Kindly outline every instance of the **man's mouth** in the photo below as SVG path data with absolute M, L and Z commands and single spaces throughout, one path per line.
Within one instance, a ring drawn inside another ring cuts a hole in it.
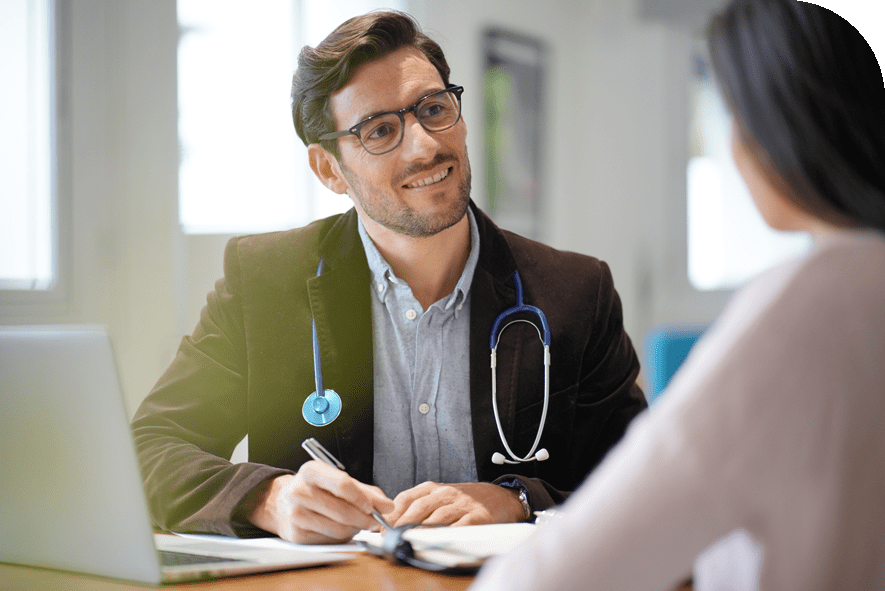
M 435 184 L 441 181 L 446 178 L 452 169 L 451 168 L 447 168 L 435 175 L 424 178 L 412 183 L 405 186 L 408 188 L 417 188 Z

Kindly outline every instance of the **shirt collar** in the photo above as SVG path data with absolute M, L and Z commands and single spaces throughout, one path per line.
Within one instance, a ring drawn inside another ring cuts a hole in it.
M 373 292 L 383 304 L 392 287 L 401 283 L 387 262 L 383 257 L 367 233 L 361 219 L 359 219 L 358 230 L 365 252 L 372 279 Z M 463 271 L 452 293 L 442 301 L 443 309 L 447 310 L 457 305 L 459 310 L 467 298 L 479 257 L 479 244 L 480 238 L 478 226 L 472 211 L 468 206 L 467 213 L 470 226 L 470 251 Z

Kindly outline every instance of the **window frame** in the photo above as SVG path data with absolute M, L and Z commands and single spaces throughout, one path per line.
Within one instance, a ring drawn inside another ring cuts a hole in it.
M 50 31 L 48 36 L 50 44 L 49 53 L 51 78 L 50 83 L 50 179 L 49 184 L 53 202 L 52 213 L 55 222 L 53 251 L 54 249 L 55 282 L 45 289 L 20 289 L 10 288 L 0 289 L 0 317 L 4 322 L 37 318 L 56 317 L 68 313 L 72 261 L 71 250 L 71 127 L 69 102 L 71 62 L 70 15 L 69 0 L 48 0 Z

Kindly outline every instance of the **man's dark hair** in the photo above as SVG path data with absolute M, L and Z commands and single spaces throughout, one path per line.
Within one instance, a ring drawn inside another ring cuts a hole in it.
M 738 121 L 739 133 L 757 159 L 768 168 L 771 177 L 802 210 L 836 225 L 872 227 L 885 231 L 885 167 L 882 160 L 885 149 L 885 90 L 882 73 L 872 49 L 855 27 L 829 9 L 797 0 L 734 0 L 712 21 L 709 38 L 711 58 L 719 81 Z
M 416 21 L 409 15 L 394 11 L 377 11 L 349 19 L 339 26 L 315 48 L 305 46 L 299 54 L 298 67 L 293 77 L 292 90 L 292 115 L 297 134 L 306 145 L 318 142 L 318 138 L 325 133 L 335 131 L 329 107 L 329 96 L 346 85 L 355 71 L 363 64 L 382 58 L 403 47 L 414 47 L 427 57 L 439 73 L 445 86 L 449 85 L 449 68 L 442 50 L 438 44 L 422 33 Z M 337 158 L 339 154 L 336 141 L 320 142 Z

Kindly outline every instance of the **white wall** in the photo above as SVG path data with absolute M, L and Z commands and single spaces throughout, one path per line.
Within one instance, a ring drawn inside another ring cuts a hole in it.
M 416 0 L 411 10 L 445 49 L 456 81 L 469 87 L 465 105 L 476 188 L 484 186 L 481 152 L 481 30 L 490 24 L 539 37 L 549 43 L 551 59 L 547 144 L 544 240 L 555 246 L 599 256 L 610 263 L 624 303 L 627 327 L 637 347 L 651 323 L 676 320 L 705 321 L 716 315 L 718 300 L 680 309 L 685 273 L 677 250 L 684 234 L 685 89 L 687 84 L 689 30 L 640 16 L 644 11 L 631 0 L 487 0 L 450 0 L 444 3 Z M 60 50 L 71 71 L 71 89 L 64 102 L 71 126 L 72 157 L 69 178 L 62 180 L 72 201 L 72 241 L 73 274 L 67 306 L 51 310 L 0 307 L 0 323 L 86 322 L 107 324 L 114 339 L 131 413 L 171 360 L 181 336 L 191 331 L 215 279 L 221 275 L 222 248 L 227 237 L 185 237 L 177 222 L 176 48 L 177 32 L 174 0 L 68 0 L 69 46 Z
M 484 26 L 494 25 L 542 39 L 550 48 L 549 130 L 546 138 L 544 216 L 548 223 L 542 240 L 554 246 L 597 256 L 610 264 L 625 308 L 625 324 L 638 349 L 649 326 L 661 323 L 707 323 L 715 317 L 729 294 L 695 292 L 688 284 L 685 259 L 685 168 L 688 151 L 688 96 L 692 42 L 720 0 L 563 0 L 539 2 L 535 0 L 450 0 L 444 3 L 416 0 L 412 6 L 427 32 L 440 41 L 452 67 L 453 80 L 481 90 L 483 65 L 481 35 Z M 481 204 L 485 182 L 480 160 L 482 132 L 476 124 L 468 141 L 474 160 L 474 195 Z M 481 101 L 464 105 L 468 123 L 482 121 Z
M 175 1 L 121 2 L 77 0 L 61 4 L 61 21 L 67 24 L 58 53 L 67 79 L 60 102 L 69 151 L 59 186 L 70 205 L 70 217 L 60 223 L 70 228 L 69 242 L 63 245 L 72 263 L 65 304 L 45 309 L 29 307 L 2 307 L 1 323 L 98 323 L 108 326 L 114 340 L 129 408 L 133 410 L 170 360 L 181 332 L 179 313 L 181 295 L 185 290 L 183 269 L 185 243 L 177 229 L 176 42 Z

